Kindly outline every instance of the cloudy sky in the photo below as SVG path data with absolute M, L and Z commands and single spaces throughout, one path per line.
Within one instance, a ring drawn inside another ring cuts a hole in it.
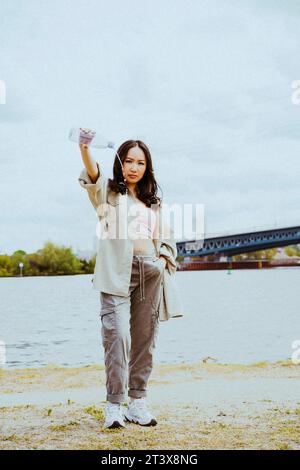
M 94 127 L 118 145 L 129 138 L 140 138 L 148 144 L 152 153 L 157 180 L 163 190 L 164 201 L 168 203 L 204 203 L 206 234 L 234 233 L 253 229 L 300 225 L 300 196 L 299 191 L 300 163 L 300 107 L 291 100 L 293 82 L 300 79 L 299 62 L 300 3 L 296 1 L 262 0 L 208 0 L 135 0 L 131 1 L 73 0 L 2 0 L 0 6 L 0 79 L 6 84 L 6 104 L 0 104 L 0 214 L 1 220 L 0 253 L 12 253 L 15 249 L 38 250 L 47 240 L 73 247 L 75 251 L 93 249 L 96 221 L 95 213 L 84 190 L 79 186 L 78 179 L 82 164 L 78 147 L 66 139 L 70 126 Z M 112 175 L 113 150 L 95 150 L 91 153 L 101 164 L 106 177 Z

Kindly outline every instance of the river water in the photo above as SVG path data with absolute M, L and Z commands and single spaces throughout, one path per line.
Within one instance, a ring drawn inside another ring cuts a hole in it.
M 259 361 L 273 361 L 290 358 L 293 351 L 292 343 L 300 338 L 299 296 L 300 268 L 277 268 L 273 269 L 250 270 L 222 271 L 184 271 L 176 274 L 185 314 L 183 318 L 174 318 L 160 324 L 155 352 L 155 363 L 170 363 L 195 362 L 209 356 L 221 363 L 240 363 L 247 364 Z M 0 278 L 0 340 L 5 344 L 2 348 L 6 354 L 6 362 L 0 366 L 8 369 L 17 368 L 37 367 L 53 364 L 64 366 L 79 366 L 103 362 L 103 351 L 100 328 L 100 301 L 98 292 L 92 289 L 91 275 L 70 276 L 7 278 Z

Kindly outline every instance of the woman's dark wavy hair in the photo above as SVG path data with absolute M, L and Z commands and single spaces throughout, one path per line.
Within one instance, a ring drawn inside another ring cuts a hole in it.
M 158 197 L 157 192 L 158 186 L 162 192 L 160 185 L 155 180 L 150 150 L 145 143 L 139 140 L 127 140 L 121 144 L 117 151 L 122 162 L 122 165 L 127 156 L 129 149 L 137 146 L 144 152 L 146 160 L 146 169 L 142 179 L 137 183 L 136 187 L 138 199 L 145 203 L 146 207 L 151 207 L 151 204 L 157 204 L 161 206 L 162 198 Z M 120 162 L 116 153 L 113 168 L 113 179 L 109 178 L 108 181 L 109 187 L 113 192 L 124 194 L 126 193 L 127 186 L 124 180 L 123 174 Z

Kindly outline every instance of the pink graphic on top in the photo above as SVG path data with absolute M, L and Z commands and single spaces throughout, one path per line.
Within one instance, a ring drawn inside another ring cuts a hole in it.
M 138 214 L 135 218 L 135 226 L 136 234 L 137 238 L 146 238 L 153 239 L 154 235 L 156 220 L 156 216 L 155 212 L 151 209 L 144 206 L 138 209 Z

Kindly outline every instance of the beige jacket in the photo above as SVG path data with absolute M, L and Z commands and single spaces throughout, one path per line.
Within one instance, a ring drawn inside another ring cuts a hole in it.
M 100 291 L 122 296 L 126 296 L 129 292 L 133 254 L 133 245 L 132 240 L 128 237 L 121 238 L 117 237 L 110 238 L 100 238 L 97 253 L 93 279 L 93 288 Z M 173 237 L 173 230 L 169 227 L 168 237 L 164 239 L 162 234 L 166 233 L 161 208 L 157 205 L 155 210 L 158 215 L 158 223 L 154 238 L 154 243 L 157 255 L 164 255 L 167 259 L 166 267 L 164 271 L 163 284 L 163 292 L 159 310 L 159 317 L 160 321 L 164 321 L 170 318 L 183 316 L 180 297 L 175 279 L 177 250 L 176 243 Z M 105 226 L 108 230 L 113 227 L 115 214 L 118 217 L 122 215 L 122 207 L 127 200 L 127 195 L 122 195 L 111 190 L 108 186 L 108 178 L 101 173 L 99 162 L 96 162 L 100 176 L 93 184 L 85 168 L 82 169 L 78 179 L 80 186 L 87 190 L 89 198 L 96 212 L 102 228 Z M 130 217 L 126 222 L 130 222 Z M 114 217 L 110 215 L 115 213 Z

